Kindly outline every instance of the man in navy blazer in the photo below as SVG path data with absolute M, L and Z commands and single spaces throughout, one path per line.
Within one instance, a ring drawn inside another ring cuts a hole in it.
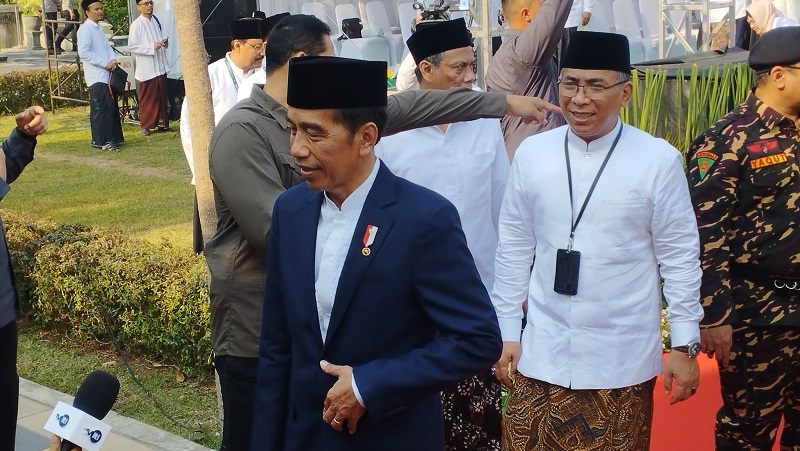
M 496 316 L 469 252 L 455 207 L 440 195 L 393 175 L 372 153 L 386 122 L 385 63 L 326 57 L 304 57 L 290 60 L 288 94 L 292 154 L 307 184 L 292 187 L 277 199 L 273 211 L 259 359 L 259 370 L 252 450 L 370 450 L 442 450 L 443 432 L 440 390 L 446 384 L 462 380 L 490 367 L 499 357 L 502 348 Z

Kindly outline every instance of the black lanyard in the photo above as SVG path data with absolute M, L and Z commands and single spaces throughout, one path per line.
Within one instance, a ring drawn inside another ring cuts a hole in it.
M 595 187 L 615 148 L 621 136 L 623 126 L 620 122 L 620 128 L 616 137 L 601 166 L 598 171 L 579 212 L 576 219 L 574 212 L 573 190 L 572 186 L 571 169 L 570 161 L 568 151 L 568 136 L 569 130 L 565 133 L 564 148 L 568 177 L 569 191 L 570 196 L 571 218 L 574 218 L 571 229 L 567 251 L 571 251 L 576 228 L 582 216 Z

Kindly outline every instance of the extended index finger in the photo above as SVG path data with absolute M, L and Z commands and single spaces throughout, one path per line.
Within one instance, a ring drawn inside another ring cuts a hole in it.
M 547 111 L 556 113 L 563 114 L 562 110 L 559 106 L 543 100 L 539 106 L 539 108 Z

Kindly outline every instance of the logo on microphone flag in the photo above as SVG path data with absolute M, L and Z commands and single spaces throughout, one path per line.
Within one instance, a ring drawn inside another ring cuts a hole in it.
M 83 451 L 99 451 L 111 430 L 111 426 L 101 421 L 87 413 L 73 406 L 68 405 L 62 402 L 58 402 L 55 408 L 49 417 L 44 427 L 45 430 L 73 443 L 83 449 Z

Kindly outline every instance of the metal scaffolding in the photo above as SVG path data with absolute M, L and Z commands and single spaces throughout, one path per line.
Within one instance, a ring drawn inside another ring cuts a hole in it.
M 88 104 L 88 89 L 83 81 L 80 58 L 78 56 L 77 51 L 72 52 L 69 56 L 60 56 L 54 53 L 51 53 L 51 49 L 47 49 L 45 57 L 47 62 L 48 70 L 48 82 L 51 107 L 51 111 L 55 111 L 56 100 L 61 100 L 83 104 Z M 44 20 L 44 27 L 51 27 L 52 35 L 55 39 L 56 33 L 56 29 L 60 26 L 71 24 L 79 26 L 82 22 L 60 19 L 55 20 Z M 63 85 L 74 78 L 78 78 L 79 92 L 79 98 L 75 98 L 64 95 Z M 73 49 L 77 49 L 77 43 L 73 40 L 72 36 L 68 36 L 63 39 L 73 44 Z

